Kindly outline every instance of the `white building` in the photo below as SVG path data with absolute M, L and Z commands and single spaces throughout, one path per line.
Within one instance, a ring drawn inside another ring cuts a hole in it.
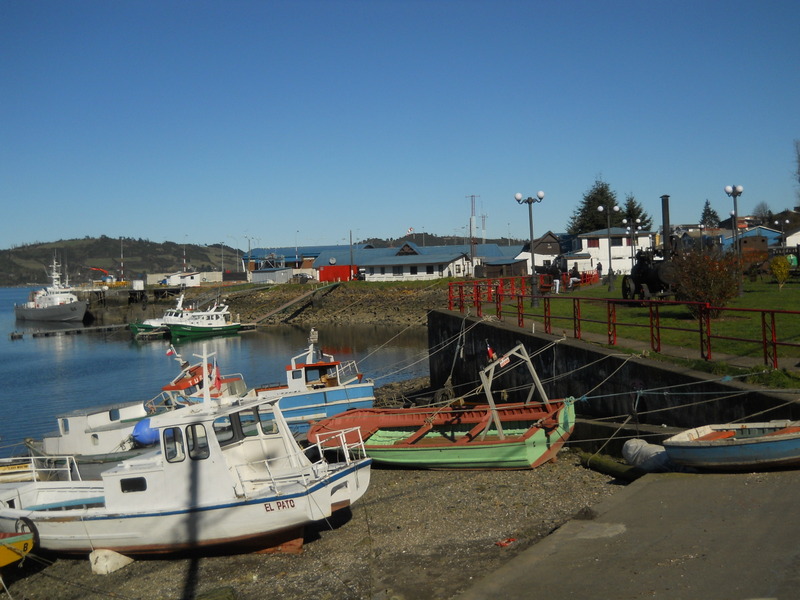
M 588 257 L 588 264 L 583 260 L 584 269 L 579 263 L 579 269 L 587 270 L 596 268 L 598 261 L 602 264 L 604 274 L 608 273 L 610 268 L 617 274 L 629 274 L 634 264 L 636 252 L 640 249 L 650 249 L 653 243 L 650 231 L 642 231 L 633 236 L 625 228 L 613 227 L 610 230 L 610 238 L 608 229 L 602 229 L 577 236 L 581 245 L 580 254 Z M 611 263 L 609 266 L 609 248 Z

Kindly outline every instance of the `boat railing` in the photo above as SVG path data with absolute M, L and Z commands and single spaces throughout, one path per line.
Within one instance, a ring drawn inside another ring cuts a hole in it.
M 234 465 L 233 467 L 244 495 L 247 496 L 251 492 L 265 485 L 269 485 L 277 492 L 283 483 L 301 480 L 304 485 L 309 485 L 329 472 L 331 463 L 326 457 L 326 453 L 335 452 L 347 466 L 355 460 L 367 458 L 359 427 L 329 433 L 316 443 L 313 453 L 320 458 L 310 463 L 298 467 L 297 457 L 290 454 L 284 454 L 254 461 L 244 461 Z M 312 453 L 311 449 L 315 446 L 309 446 L 305 452 L 306 456 Z
M 33 457 L 0 458 L 0 481 L 66 481 L 81 480 L 80 472 L 73 456 L 31 456 Z
M 352 381 L 360 378 L 360 374 L 358 370 L 356 361 L 343 361 L 337 368 L 337 374 L 339 385 L 344 385 Z
M 324 456 L 324 451 L 335 451 L 343 455 L 345 462 L 349 465 L 352 461 L 366 457 L 366 455 L 360 427 L 349 428 L 320 434 L 317 439 L 315 445 L 320 456 Z

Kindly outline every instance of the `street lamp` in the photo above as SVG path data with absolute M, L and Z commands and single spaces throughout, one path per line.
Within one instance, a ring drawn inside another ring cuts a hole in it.
M 545 195 L 544 191 L 538 191 L 535 197 L 530 197 L 523 199 L 522 193 L 516 193 L 514 197 L 519 204 L 527 204 L 529 215 L 529 228 L 531 263 L 531 306 L 538 306 L 539 303 L 538 298 L 539 290 L 535 267 L 534 238 L 534 230 L 532 210 L 533 203 L 537 203 L 542 201 Z
M 598 212 L 603 213 L 605 210 L 607 219 L 607 227 L 608 237 L 607 241 L 608 245 L 608 291 L 610 292 L 614 291 L 614 272 L 612 266 L 611 241 L 611 211 L 618 212 L 620 211 L 620 207 L 616 204 L 607 211 L 604 205 L 599 205 L 597 208 Z
M 786 241 L 785 237 L 784 226 L 789 224 L 789 220 L 786 219 L 782 221 L 777 220 L 773 223 L 777 226 L 780 226 L 781 236 L 781 245 L 784 249 L 786 246 Z
M 627 232 L 630 234 L 630 238 L 632 265 L 635 266 L 635 251 L 637 239 L 638 235 L 641 230 L 641 219 L 637 218 L 629 223 L 627 218 L 623 218 L 622 223 L 627 226 Z
M 725 186 L 724 191 L 728 196 L 733 198 L 733 203 L 734 209 L 732 215 L 733 219 L 734 239 L 735 249 L 739 263 L 740 274 L 739 281 L 739 296 L 743 295 L 743 283 L 742 262 L 741 241 L 738 232 L 738 198 L 743 192 L 743 186 L 739 185 L 734 186 Z

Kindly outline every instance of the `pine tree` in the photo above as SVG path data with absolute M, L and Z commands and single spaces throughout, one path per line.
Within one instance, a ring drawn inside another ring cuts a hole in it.
M 617 204 L 616 193 L 610 189 L 609 184 L 598 179 L 591 188 L 584 194 L 582 203 L 574 212 L 569 221 L 567 231 L 571 236 L 607 228 L 608 224 L 606 213 L 598 211 L 598 207 L 602 205 L 607 209 Z M 617 212 L 611 211 L 611 227 L 618 227 L 622 225 L 623 211 Z
M 718 213 L 712 208 L 711 208 L 709 200 L 707 198 L 700 219 L 700 225 L 706 228 L 719 228 L 720 220 Z
M 626 220 L 628 226 L 641 227 L 641 231 L 651 231 L 652 223 L 651 217 L 646 213 L 641 205 L 630 192 L 626 197 L 625 204 L 621 211 L 624 219 Z M 639 219 L 638 223 L 635 221 Z

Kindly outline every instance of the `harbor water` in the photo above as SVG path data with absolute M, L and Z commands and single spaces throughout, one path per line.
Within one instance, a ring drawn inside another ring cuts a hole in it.
M 0 457 L 24 452 L 23 442 L 26 437 L 37 438 L 56 429 L 56 416 L 79 408 L 150 399 L 180 371 L 175 357 L 167 355 L 169 340 L 135 341 L 126 328 L 104 333 L 62 334 L 36 338 L 33 332 L 73 328 L 69 325 L 15 321 L 13 305 L 27 300 L 30 288 L 0 288 L 0 448 Z M 427 334 L 422 327 L 330 326 L 322 324 L 318 327 L 320 348 L 340 360 L 357 360 L 360 371 L 378 387 L 389 383 L 428 375 Z M 268 383 L 285 382 L 285 367 L 292 357 L 307 349 L 309 329 L 281 324 L 238 335 L 183 342 L 174 346 L 180 356 L 190 362 L 197 362 L 205 346 L 224 374 L 241 373 L 249 387 Z M 22 334 L 21 338 L 11 339 L 14 332 Z

